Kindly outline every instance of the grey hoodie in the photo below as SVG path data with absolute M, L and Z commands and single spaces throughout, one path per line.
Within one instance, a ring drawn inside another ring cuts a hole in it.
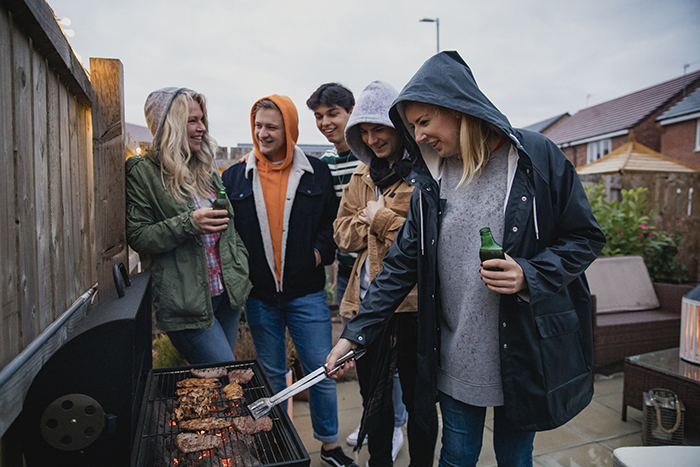
M 370 83 L 361 93 L 356 102 L 355 106 L 346 126 L 345 133 L 345 139 L 353 154 L 366 165 L 370 165 L 371 160 L 374 154 L 372 150 L 363 142 L 360 130 L 360 123 L 372 123 L 379 124 L 394 128 L 394 125 L 389 117 L 389 110 L 393 102 L 399 94 L 397 90 L 389 84 L 378 80 Z

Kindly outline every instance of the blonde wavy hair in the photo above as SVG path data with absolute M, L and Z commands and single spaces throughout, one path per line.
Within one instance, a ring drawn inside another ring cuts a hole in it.
M 461 117 L 460 122 L 459 142 L 460 144 L 461 158 L 463 162 L 463 173 L 457 188 L 463 184 L 468 184 L 473 180 L 475 176 L 478 177 L 481 171 L 487 164 L 491 155 L 490 147 L 501 138 L 502 132 L 494 125 L 482 120 L 467 114 L 460 113 Z
M 174 99 L 163 126 L 160 148 L 161 169 L 166 187 L 176 199 L 182 200 L 182 198 L 191 196 L 195 193 L 201 197 L 209 197 L 212 189 L 211 184 L 212 172 L 214 165 L 213 148 L 216 144 L 208 132 L 208 121 L 206 103 L 206 98 L 202 94 L 192 91 L 185 91 Z M 199 104 L 203 113 L 203 119 L 206 129 L 203 135 L 200 150 L 193 153 L 189 147 L 187 129 L 191 101 Z

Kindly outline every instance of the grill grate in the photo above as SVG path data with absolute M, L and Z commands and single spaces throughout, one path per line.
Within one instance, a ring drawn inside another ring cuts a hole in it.
M 175 445 L 175 438 L 181 431 L 171 417 L 177 401 L 176 382 L 192 377 L 189 370 L 193 368 L 209 368 L 209 364 L 190 367 L 152 371 L 149 376 L 134 446 L 132 466 L 210 466 L 239 467 L 265 465 L 307 467 L 310 463 L 308 455 L 286 413 L 277 405 L 269 415 L 273 422 L 273 431 L 247 435 L 238 435 L 232 427 L 206 432 L 221 437 L 224 446 L 211 450 L 185 454 L 180 452 Z M 261 397 L 270 397 L 270 384 L 255 360 L 234 362 L 222 365 L 227 371 L 252 369 L 255 377 L 243 385 L 244 399 L 228 401 L 221 390 L 229 382 L 225 376 L 219 379 L 223 386 L 218 389 L 219 396 L 212 406 L 212 416 L 229 420 L 235 417 L 249 415 L 246 406 Z

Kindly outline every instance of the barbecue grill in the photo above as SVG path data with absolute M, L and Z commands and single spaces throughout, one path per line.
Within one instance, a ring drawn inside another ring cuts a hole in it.
M 266 465 L 304 467 L 310 465 L 310 459 L 286 412 L 277 405 L 269 415 L 273 422 L 273 429 L 269 432 L 262 432 L 252 435 L 238 435 L 232 427 L 208 431 L 207 434 L 214 434 L 222 438 L 222 447 L 206 451 L 184 454 L 175 447 L 175 438 L 180 432 L 176 422 L 171 419 L 177 397 L 177 382 L 192 376 L 189 370 L 193 368 L 207 368 L 211 365 L 197 365 L 174 369 L 154 370 L 149 374 L 132 455 L 132 466 L 147 467 L 170 466 L 215 466 L 236 467 Z M 220 395 L 212 405 L 212 416 L 229 420 L 235 417 L 249 415 L 246 406 L 261 397 L 271 396 L 269 381 L 255 360 L 233 362 L 223 365 L 228 371 L 252 369 L 255 377 L 242 386 L 245 398 L 231 401 L 226 399 L 221 388 L 217 389 Z M 222 386 L 229 382 L 226 376 L 220 378 Z
M 212 367 L 204 365 L 151 370 L 152 297 L 149 273 L 134 275 L 130 281 L 122 267 L 126 283 L 130 285 L 125 290 L 116 271 L 117 288 L 95 305 L 76 327 L 67 330 L 69 338 L 43 365 L 27 392 L 22 411 L 5 435 L 24 456 L 24 465 L 30 467 L 55 465 L 76 467 L 173 466 L 308 466 L 311 461 L 286 412 L 277 407 L 270 414 L 273 424 L 273 431 L 240 436 L 231 428 L 208 431 L 221 437 L 223 445 L 216 449 L 187 454 L 180 453 L 173 442 L 180 431 L 171 417 L 176 401 L 176 383 L 191 376 L 190 369 Z M 253 369 L 254 379 L 243 385 L 244 399 L 229 402 L 220 390 L 212 416 L 227 419 L 248 414 L 246 406 L 261 397 L 271 395 L 269 382 L 256 361 L 237 361 L 223 365 L 228 369 Z M 229 381 L 225 375 L 221 380 L 223 386 Z M 20 458 L 16 465 L 23 465 Z

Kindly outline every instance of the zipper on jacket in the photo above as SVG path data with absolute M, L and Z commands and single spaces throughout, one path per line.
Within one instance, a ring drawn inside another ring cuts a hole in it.
M 424 232 L 423 219 L 422 192 L 419 188 L 419 197 L 420 219 L 420 226 L 421 248 L 421 255 L 424 256 Z

